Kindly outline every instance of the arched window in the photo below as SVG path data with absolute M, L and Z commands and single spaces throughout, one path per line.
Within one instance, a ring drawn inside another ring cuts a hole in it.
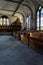
M 0 25 L 4 26 L 8 26 L 10 24 L 9 19 L 7 16 L 4 15 L 0 17 Z
M 27 30 L 30 30 L 30 16 L 26 16 L 26 26 Z
M 43 8 L 41 6 L 38 8 L 37 15 L 37 30 L 43 30 Z

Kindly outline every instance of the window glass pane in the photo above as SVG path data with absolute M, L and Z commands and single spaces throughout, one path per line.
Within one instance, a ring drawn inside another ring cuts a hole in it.
M 9 25 L 9 19 L 7 19 L 7 25 Z
M 41 6 L 40 5 L 39 10 L 41 10 Z
M 0 18 L 0 25 L 2 25 L 2 18 Z
M 4 18 L 3 20 L 4 24 L 2 25 L 6 25 L 6 19 Z
M 43 8 L 41 11 L 41 30 L 43 30 Z
M 27 30 L 30 30 L 30 16 L 27 16 L 26 19 L 26 24 Z
M 9 22 L 9 18 L 0 18 L 0 26 L 3 25 L 9 25 L 10 23 Z
M 37 30 L 39 30 L 39 10 L 37 13 Z

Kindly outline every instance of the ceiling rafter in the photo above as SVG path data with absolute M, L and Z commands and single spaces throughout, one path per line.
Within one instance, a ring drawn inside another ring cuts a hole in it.
M 14 12 L 14 10 L 12 10 L 0 8 L 0 10 L 9 11 Z M 28 5 L 24 4 L 21 5 L 28 7 Z M 30 8 L 30 7 L 29 6 L 29 8 Z
M 16 0 L 16 3 L 17 3 L 19 4 L 18 5 L 15 10 L 14 10 L 2 9 L 0 7 L 0 10 L 9 11 L 13 12 L 12 16 L 14 16 L 14 15 L 17 11 L 19 8 L 21 4 L 24 6 L 28 7 L 28 5 L 24 4 L 23 4 L 21 3 L 25 0 L 21 0 L 21 1 L 22 2 L 18 3 L 19 1 L 17 2 Z M 7 1 L 11 2 L 13 0 L 4 0 Z M 15 1 L 13 2 L 14 3 L 15 3 Z M 29 9 L 30 9 L 30 8 L 29 7 Z
M 8 11 L 13 12 L 13 10 L 4 9 L 0 8 L 0 10 Z
M 3 0 L 6 1 L 16 3 L 22 3 L 19 1 L 13 0 L 15 1 L 9 0 Z
M 12 15 L 13 17 L 14 15 L 19 8 L 22 3 L 24 0 L 22 0 L 21 3 L 20 2 L 14 11 Z

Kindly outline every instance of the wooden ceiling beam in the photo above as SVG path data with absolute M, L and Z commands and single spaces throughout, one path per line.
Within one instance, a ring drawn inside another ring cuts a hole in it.
M 2 9 L 1 7 L 0 10 L 9 11 L 9 12 L 13 12 L 14 10 Z
M 14 11 L 12 15 L 13 17 L 14 15 L 19 8 L 22 3 L 24 0 L 22 0 L 21 3 L 20 2 Z
M 6 1 L 16 3 L 22 3 L 20 1 L 16 1 L 16 0 L 15 1 L 9 0 L 4 0 Z

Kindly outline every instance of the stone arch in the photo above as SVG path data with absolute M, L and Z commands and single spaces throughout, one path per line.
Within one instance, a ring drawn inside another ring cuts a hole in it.
M 15 16 L 20 20 L 22 28 L 23 30 L 25 18 L 23 14 L 20 12 L 16 12 Z
M 33 11 L 30 6 L 26 5 L 28 4 L 23 4 L 23 6 L 25 6 L 30 9 L 31 13 L 31 18 L 33 18 Z
M 21 20 L 24 19 L 24 15 L 20 12 L 16 12 L 14 16 L 16 16 L 20 21 L 22 24 Z
M 2 15 L 1 18 L 6 18 L 7 20 L 8 16 L 4 15 Z
M 20 31 L 22 27 L 21 24 L 20 20 L 17 18 L 16 21 L 15 20 L 12 24 L 13 26 L 13 30 L 18 31 Z

